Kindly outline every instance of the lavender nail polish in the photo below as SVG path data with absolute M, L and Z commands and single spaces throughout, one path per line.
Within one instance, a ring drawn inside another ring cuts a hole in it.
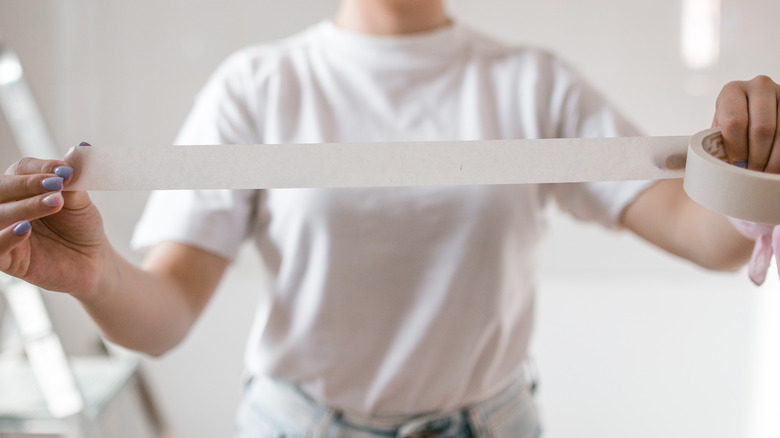
M 66 180 L 69 179 L 73 172 L 73 168 L 68 166 L 60 166 L 56 168 L 55 167 L 54 173 L 60 177 Z
M 59 177 L 53 177 L 45 178 L 42 182 L 42 186 L 47 190 L 54 191 L 58 190 L 62 190 L 63 186 L 63 178 L 58 176 Z
M 741 161 L 739 162 L 735 162 L 734 165 L 743 169 L 747 169 L 748 163 L 747 161 Z
M 81 146 L 90 146 L 92 145 L 86 142 L 82 142 L 78 145 Z
M 22 236 L 24 235 L 32 229 L 31 225 L 29 221 L 25 220 L 17 225 L 13 230 L 14 234 L 18 236 Z

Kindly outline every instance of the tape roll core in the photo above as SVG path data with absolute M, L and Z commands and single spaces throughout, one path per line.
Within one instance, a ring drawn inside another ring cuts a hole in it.
M 780 175 L 766 173 L 744 169 L 726 162 L 721 132 L 717 129 L 709 129 L 698 133 L 691 137 L 687 154 L 684 181 L 685 192 L 695 201 L 705 207 L 725 215 L 754 222 L 769 224 L 780 224 L 780 186 Z

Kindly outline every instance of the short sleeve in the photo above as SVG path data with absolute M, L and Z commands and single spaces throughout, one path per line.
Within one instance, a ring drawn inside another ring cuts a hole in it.
M 559 105 L 557 109 L 560 113 L 556 119 L 559 123 L 555 130 L 562 137 L 580 138 L 597 137 L 640 136 L 640 132 L 598 93 L 575 73 L 564 65 L 557 65 L 557 69 L 554 95 L 559 96 Z M 610 182 L 571 183 L 550 184 L 546 188 L 560 208 L 580 220 L 595 222 L 609 228 L 618 228 L 622 211 L 655 181 L 616 181 Z
M 136 227 L 131 243 L 134 248 L 144 250 L 160 242 L 168 241 L 188 244 L 211 252 L 230 260 L 235 258 L 243 242 L 250 232 L 256 191 L 250 190 L 179 190 L 175 191 L 154 191 L 150 196 L 145 209 Z
M 134 248 L 144 250 L 160 242 L 171 241 L 189 244 L 217 254 L 230 260 L 234 259 L 242 243 L 250 232 L 257 192 L 250 190 L 174 190 L 152 192 L 140 220 L 136 226 L 131 243 Z M 256 122 L 260 117 L 257 109 L 247 102 L 247 97 L 252 96 L 254 101 L 260 99 L 253 85 L 249 62 L 243 59 L 240 52 L 224 62 L 210 78 L 198 95 L 193 108 L 186 119 L 175 143 L 180 145 L 227 144 L 252 144 L 259 143 L 260 134 Z

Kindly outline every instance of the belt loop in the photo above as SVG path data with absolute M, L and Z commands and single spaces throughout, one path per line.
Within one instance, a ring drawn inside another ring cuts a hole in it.
M 530 392 L 532 396 L 535 396 L 538 390 L 539 380 L 539 372 L 538 367 L 534 359 L 529 356 L 524 362 L 522 366 L 523 374 L 526 381 L 525 383 Z
M 474 407 L 467 407 L 464 411 L 465 416 L 474 438 L 492 438 L 492 434 L 488 428 L 486 423 L 481 413 Z
M 309 433 L 307 434 L 307 438 L 325 438 L 328 428 L 331 424 L 338 413 L 336 409 L 332 408 L 327 408 L 327 410 L 318 423 L 315 427 L 311 428 Z

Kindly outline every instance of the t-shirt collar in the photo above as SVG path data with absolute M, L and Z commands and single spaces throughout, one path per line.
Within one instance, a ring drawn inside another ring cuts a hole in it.
M 318 43 L 327 49 L 352 58 L 357 62 L 367 62 L 377 66 L 394 66 L 398 68 L 409 68 L 431 66 L 444 63 L 463 51 L 466 41 L 463 27 L 456 22 L 433 30 L 419 33 L 399 35 L 380 35 L 368 34 L 349 30 L 338 26 L 331 20 L 324 20 L 313 29 L 314 36 Z

